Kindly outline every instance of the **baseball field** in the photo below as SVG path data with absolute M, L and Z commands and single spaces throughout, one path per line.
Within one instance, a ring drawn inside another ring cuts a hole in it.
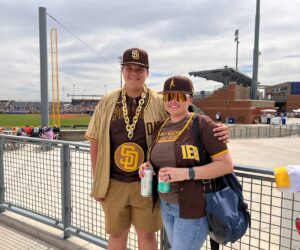
M 0 114 L 0 127 L 9 128 L 17 127 L 22 127 L 26 125 L 33 126 L 38 125 L 36 126 L 41 126 L 41 115 L 39 114 Z M 61 119 L 60 120 L 61 122 L 61 126 L 84 125 L 88 125 L 88 124 L 90 120 L 91 116 L 87 114 L 61 114 Z M 49 121 L 49 126 L 53 126 L 51 115 L 50 114 Z

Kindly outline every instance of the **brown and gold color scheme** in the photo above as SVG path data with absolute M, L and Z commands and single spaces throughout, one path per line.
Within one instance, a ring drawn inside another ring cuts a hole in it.
M 187 77 L 183 76 L 174 76 L 169 78 L 165 81 L 163 90 L 161 93 L 180 92 L 187 93 L 185 94 L 193 95 L 194 90 L 192 81 Z
M 148 53 L 144 50 L 137 48 L 129 48 L 131 49 L 127 49 L 123 54 L 123 60 L 121 64 L 123 65 L 130 64 L 136 64 L 144 66 L 148 68 L 149 68 Z
M 126 91 L 124 87 L 122 90 L 122 108 L 124 119 L 126 126 L 126 132 L 127 130 L 129 140 L 131 140 L 132 139 L 134 134 L 133 134 L 141 111 L 143 106 L 144 105 L 147 94 L 147 90 L 148 90 L 146 85 L 144 85 L 143 94 L 142 92 L 141 98 L 139 101 L 139 103 L 134 115 L 132 124 L 130 124 L 128 113 L 128 111 L 126 101 Z
M 132 142 L 127 142 L 120 145 L 115 152 L 114 157 L 116 165 L 122 170 L 126 172 L 131 172 L 136 171 L 139 167 L 144 161 L 144 152 L 142 148 L 137 144 Z

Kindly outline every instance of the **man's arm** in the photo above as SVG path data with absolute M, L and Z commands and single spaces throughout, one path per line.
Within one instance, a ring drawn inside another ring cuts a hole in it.
M 91 161 L 92 173 L 93 179 L 95 179 L 97 167 L 97 163 L 98 149 L 98 141 L 96 140 L 91 140 L 90 143 L 90 153 Z M 94 198 L 96 201 L 100 202 L 104 201 L 104 198 Z
M 96 140 L 91 140 L 90 143 L 90 155 L 91 159 L 92 175 L 94 179 L 96 174 L 97 165 L 96 162 L 97 164 L 98 148 L 98 141 Z
M 229 130 L 227 126 L 225 124 L 221 123 L 217 123 L 217 127 L 213 129 L 214 135 L 214 136 L 219 138 L 217 139 L 221 141 L 224 143 L 228 143 L 229 141 Z

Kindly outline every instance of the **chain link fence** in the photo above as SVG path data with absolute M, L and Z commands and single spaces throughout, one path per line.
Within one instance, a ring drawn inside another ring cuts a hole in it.
M 92 178 L 90 168 L 89 144 L 60 141 L 52 141 L 30 138 L 4 135 L 0 135 L 0 211 L 10 210 L 63 230 L 64 238 L 74 235 L 106 248 L 108 239 L 104 227 L 104 214 L 100 205 L 89 196 L 92 183 Z M 252 223 L 251 227 L 240 241 L 220 248 L 223 249 L 295 249 L 300 246 L 300 238 L 295 227 L 295 219 L 300 213 L 300 194 L 284 194 L 276 190 L 272 171 L 246 167 L 236 166 L 236 172 L 243 186 L 245 199 L 248 202 L 252 218 Z M 137 237 L 133 228 L 131 228 L 128 243 L 128 249 L 137 249 Z M 162 232 L 157 232 L 158 249 L 170 249 Z M 208 240 L 202 249 L 210 249 Z

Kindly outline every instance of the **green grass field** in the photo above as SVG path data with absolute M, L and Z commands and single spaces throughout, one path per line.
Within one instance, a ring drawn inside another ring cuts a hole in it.
M 18 127 L 22 127 L 26 125 L 32 126 L 37 125 L 37 126 L 41 126 L 41 115 L 39 114 L 0 114 L 0 127 L 8 128 L 12 128 L 18 126 Z M 61 117 L 61 126 L 80 125 L 86 125 L 89 123 L 91 116 L 84 114 L 62 114 Z M 53 125 L 52 120 L 50 114 L 49 125 L 51 126 Z

